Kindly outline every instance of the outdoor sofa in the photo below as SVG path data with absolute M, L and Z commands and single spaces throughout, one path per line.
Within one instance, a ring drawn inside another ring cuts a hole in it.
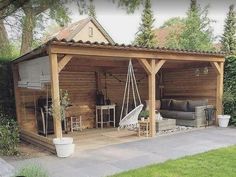
M 213 108 L 213 105 L 208 105 L 208 100 L 204 99 L 200 100 L 184 100 L 166 99 L 162 99 L 161 102 L 160 113 L 163 118 L 174 119 L 176 119 L 176 125 L 189 126 L 194 127 L 198 127 L 205 126 L 206 124 L 205 108 L 207 107 L 209 108 Z

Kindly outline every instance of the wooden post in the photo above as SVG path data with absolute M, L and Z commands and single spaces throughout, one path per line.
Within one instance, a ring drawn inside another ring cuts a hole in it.
M 19 76 L 18 69 L 18 65 L 16 65 L 12 64 L 11 69 L 12 67 L 13 77 L 14 89 L 15 101 L 16 111 L 17 121 L 21 129 L 21 123 L 22 123 L 20 111 L 21 107 L 20 96 L 20 94 L 18 86 Z
M 53 112 L 54 120 L 54 131 L 56 138 L 61 138 L 62 136 L 61 118 L 60 109 L 60 97 L 59 84 L 59 80 L 58 67 L 57 54 L 51 53 L 49 54 L 50 58 L 51 76 L 51 90 L 52 102 L 54 109 L 54 114 Z
M 154 70 L 155 66 L 155 61 L 153 58 L 150 63 L 151 69 L 152 67 L 152 71 L 148 76 L 148 86 L 149 94 L 148 92 L 149 98 L 149 111 L 150 127 L 150 132 L 152 137 L 154 137 L 156 134 L 156 121 L 155 108 L 156 92 L 155 94 L 156 90 L 156 74 Z
M 211 62 L 211 64 L 215 71 L 217 75 L 217 79 L 216 94 L 216 124 L 218 124 L 217 114 L 218 115 L 219 115 L 223 113 L 223 108 L 222 110 L 223 106 L 222 104 L 223 94 L 223 85 L 224 69 L 224 63 L 222 62 L 219 63 L 215 62 Z
M 219 67 L 220 73 L 217 74 L 217 88 L 216 95 L 217 93 L 216 98 L 216 116 L 222 114 L 223 114 L 223 103 L 222 105 L 223 97 L 223 85 L 224 69 L 224 64 L 222 61 L 220 64 L 219 62 Z M 218 119 L 216 119 L 216 124 L 218 124 Z
M 150 129 L 151 137 L 154 137 L 156 134 L 156 115 L 155 111 L 156 93 L 156 74 L 164 64 L 167 61 L 165 60 L 156 60 L 158 61 L 157 64 L 155 59 L 151 59 L 149 64 L 148 60 L 144 59 L 140 59 L 142 60 L 139 60 L 140 64 L 144 67 L 145 70 L 148 74 L 148 86 L 149 104 L 149 113 L 150 125 Z

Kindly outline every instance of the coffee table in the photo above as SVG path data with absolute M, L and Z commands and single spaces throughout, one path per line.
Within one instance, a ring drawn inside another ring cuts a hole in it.
M 176 119 L 172 119 L 164 118 L 162 120 L 158 120 L 156 123 L 156 131 L 159 132 L 164 130 L 168 130 L 173 129 L 176 127 Z

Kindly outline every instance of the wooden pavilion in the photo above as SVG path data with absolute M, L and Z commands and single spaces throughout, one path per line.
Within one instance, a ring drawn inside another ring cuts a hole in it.
M 24 73 L 19 73 L 19 67 L 22 63 L 44 57 L 46 62 L 40 67 L 44 69 L 48 68 L 49 70 L 45 76 L 49 81 L 48 87 L 50 90 L 49 94 L 54 104 L 59 107 L 59 90 L 62 89 L 68 90 L 73 106 L 71 109 L 72 114 L 82 115 L 83 118 L 84 128 L 94 128 L 95 114 L 94 116 L 95 104 L 95 96 L 96 90 L 103 90 L 105 81 L 107 84 L 106 88 L 108 96 L 111 101 L 121 106 L 124 87 L 127 70 L 128 62 L 131 58 L 132 60 L 142 100 L 149 100 L 150 106 L 151 136 L 156 136 L 155 117 L 155 100 L 161 98 L 179 98 L 184 99 L 193 98 L 206 98 L 217 108 L 217 114 L 221 114 L 222 110 L 223 79 L 224 61 L 224 54 L 216 52 L 196 51 L 162 48 L 149 48 L 127 45 L 84 42 L 80 41 L 78 42 L 52 39 L 45 44 L 18 58 L 12 62 L 14 82 L 17 118 L 21 131 L 22 137 L 35 142 L 43 146 L 50 141 L 46 138 L 37 135 L 36 116 L 34 107 L 37 99 L 41 96 L 45 96 L 47 91 L 44 86 L 40 89 L 33 89 L 30 87 L 21 87 L 28 82 L 22 80 L 21 75 L 28 75 Z M 61 120 L 54 118 L 54 130 L 56 138 L 62 136 Z M 202 73 L 203 68 L 207 68 L 207 73 Z M 30 86 L 34 87 L 36 83 L 32 82 Z M 35 66 L 32 66 L 32 73 Z M 36 66 L 39 66 L 36 61 Z

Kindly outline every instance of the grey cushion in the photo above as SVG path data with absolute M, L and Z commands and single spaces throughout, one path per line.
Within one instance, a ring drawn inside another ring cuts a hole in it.
M 175 119 L 190 120 L 194 120 L 195 118 L 195 113 L 193 112 L 188 112 L 176 111 L 164 110 L 160 110 L 160 114 L 161 114 L 163 118 L 170 118 Z
M 195 107 L 200 106 L 206 106 L 208 104 L 208 100 L 206 99 L 202 99 L 204 100 L 188 100 L 188 111 L 191 112 L 195 112 Z
M 161 109 L 166 109 L 166 110 L 170 109 L 171 101 L 171 99 L 162 99 L 161 102 Z
M 177 111 L 187 111 L 187 107 L 188 109 L 187 105 L 189 103 L 185 100 L 172 100 L 171 105 L 171 109 Z

